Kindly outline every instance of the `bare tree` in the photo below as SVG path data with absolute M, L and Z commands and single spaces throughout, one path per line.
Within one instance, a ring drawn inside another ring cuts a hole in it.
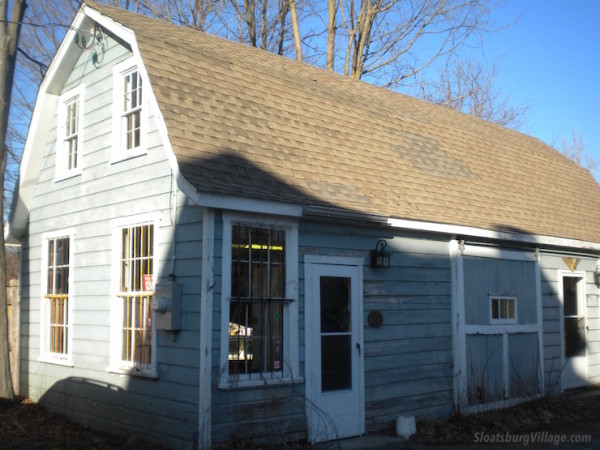
M 0 102 L 0 173 L 4 174 L 8 151 L 6 146 L 9 113 L 19 37 L 21 25 L 27 4 L 25 0 L 14 0 L 9 21 L 8 16 L 8 0 L 0 0 L 0 93 L 1 97 Z M 3 231 L 0 235 L 0 397 L 14 399 L 14 393 L 10 368 L 6 287 L 6 258 L 4 236 Z M 0 183 L 0 195 L 4 196 L 4 182 Z M 0 208 L 2 219 L 4 216 L 3 202 Z
M 556 147 L 561 153 L 578 164 L 592 172 L 597 171 L 599 164 L 597 160 L 587 152 L 582 132 L 572 131 L 571 138 L 570 140 L 562 139 L 557 146 L 556 139 L 553 140 L 552 146 Z
M 439 82 L 424 83 L 421 87 L 421 96 L 428 100 L 495 123 L 515 129 L 520 129 L 528 112 L 530 107 L 529 103 L 525 103 L 515 106 L 511 104 L 509 96 L 502 96 L 495 84 L 496 78 L 499 72 L 497 60 L 485 66 L 467 59 L 455 59 L 449 62 L 439 74 Z

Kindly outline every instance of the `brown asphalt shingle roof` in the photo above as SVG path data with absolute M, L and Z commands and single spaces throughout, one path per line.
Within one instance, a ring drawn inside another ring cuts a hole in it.
M 183 175 L 200 192 L 264 199 L 306 205 L 328 206 L 383 216 L 494 229 L 510 229 L 534 234 L 600 242 L 600 188 L 591 174 L 537 139 L 463 114 L 256 49 L 193 30 L 110 7 L 88 2 L 93 8 L 133 31 Z

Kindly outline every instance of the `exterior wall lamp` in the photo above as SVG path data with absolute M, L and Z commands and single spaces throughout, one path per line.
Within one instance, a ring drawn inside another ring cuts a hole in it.
M 598 265 L 594 273 L 594 282 L 596 285 L 596 286 L 600 288 L 600 265 Z
M 370 251 L 371 261 L 371 267 L 377 268 L 390 267 L 390 253 L 385 251 L 386 246 L 387 248 L 387 242 L 382 239 L 377 241 L 375 249 Z

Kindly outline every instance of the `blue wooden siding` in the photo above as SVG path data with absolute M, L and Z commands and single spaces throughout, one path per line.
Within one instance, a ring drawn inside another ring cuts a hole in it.
M 467 388 L 468 404 L 472 405 L 490 403 L 499 401 L 505 399 L 504 380 L 503 344 L 501 335 L 467 335 L 466 340 L 467 376 Z
M 31 207 L 28 226 L 29 234 L 23 243 L 22 315 L 21 380 L 22 393 L 40 401 L 91 426 L 132 434 L 141 434 L 161 442 L 193 447 L 198 425 L 198 364 L 200 275 L 201 269 L 202 210 L 191 206 L 180 192 L 175 210 L 171 190 L 173 176 L 151 110 L 148 120 L 148 151 L 146 155 L 109 165 L 112 141 L 112 66 L 130 56 L 130 52 L 107 35 L 108 50 L 99 69 L 90 64 L 90 53 L 84 52 L 71 73 L 63 93 L 85 82 L 82 155 L 83 174 L 55 183 L 56 120 L 47 138 L 44 157 Z M 178 282 L 183 284 L 183 330 L 173 337 L 159 330 L 156 337 L 157 380 L 109 373 L 110 319 L 112 244 L 111 220 L 157 211 L 161 219 L 158 231 L 159 245 L 155 252 L 159 265 L 160 280 L 164 280 L 171 271 L 172 254 L 175 249 L 174 273 Z M 72 274 L 75 284 L 70 300 L 74 306 L 71 331 L 73 338 L 73 368 L 38 361 L 40 350 L 40 320 L 42 233 L 67 228 L 75 230 Z
M 452 406 L 452 375 L 451 364 L 452 354 L 450 284 L 450 266 L 447 241 L 429 239 L 424 236 L 395 236 L 389 231 L 348 226 L 338 226 L 309 222 L 301 222 L 299 233 L 300 252 L 300 324 L 304 323 L 304 296 L 303 261 L 304 255 L 355 256 L 364 258 L 363 282 L 365 410 L 367 432 L 393 426 L 396 417 L 402 414 L 413 414 L 419 417 L 428 417 L 451 413 Z M 378 239 L 387 239 L 387 249 L 391 254 L 391 267 L 382 269 L 370 268 L 370 253 Z M 371 311 L 380 311 L 384 322 L 380 328 L 369 328 L 368 316 Z M 311 350 L 302 348 L 301 355 Z M 300 343 L 305 342 L 302 332 Z M 304 360 L 301 356 L 302 368 Z
M 541 369 L 540 365 L 538 340 L 537 333 L 517 333 L 508 336 L 509 372 L 509 397 L 514 398 L 521 397 L 528 398 L 540 392 L 540 381 Z
M 294 440 L 306 437 L 306 425 L 304 404 L 305 394 L 303 383 L 280 386 L 265 386 L 239 389 L 232 386 L 224 389 L 218 387 L 223 369 L 220 365 L 221 345 L 221 314 L 223 303 L 221 296 L 222 288 L 223 222 L 221 212 L 216 212 L 215 217 L 215 260 L 214 275 L 215 283 L 213 303 L 212 370 L 212 442 L 225 442 L 233 436 L 240 438 L 252 438 L 273 443 L 283 443 L 282 439 Z
M 537 322 L 537 315 L 535 281 L 535 262 L 469 257 L 464 257 L 465 286 L 465 320 L 467 324 L 489 325 L 491 316 L 489 295 L 517 297 L 517 312 L 518 324 L 531 324 Z

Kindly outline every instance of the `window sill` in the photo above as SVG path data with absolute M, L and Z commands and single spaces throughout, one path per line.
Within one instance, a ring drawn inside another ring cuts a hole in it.
M 107 372 L 121 375 L 125 375 L 144 378 L 153 379 L 158 379 L 159 375 L 157 372 L 148 370 L 142 370 L 134 368 L 126 368 L 112 367 L 108 367 L 106 370 Z
M 53 364 L 68 367 L 72 367 L 74 366 L 73 362 L 71 358 L 61 359 L 57 358 L 53 358 L 49 356 L 42 356 L 37 359 L 38 362 Z
M 66 173 L 62 173 L 56 176 L 54 181 L 57 182 L 63 181 L 68 179 L 77 177 L 82 175 L 82 170 L 77 170 L 79 171 L 75 171 Z
M 277 378 L 254 380 L 236 380 L 220 381 L 218 385 L 218 389 L 223 390 L 252 389 L 267 387 L 285 386 L 290 385 L 302 384 L 305 380 L 301 377 L 297 377 L 293 378 L 287 377 L 285 378 Z
M 129 150 L 125 150 L 113 153 L 109 161 L 110 164 L 114 164 L 131 159 L 141 156 L 145 155 L 148 153 L 146 149 L 142 147 L 142 148 L 133 149 Z

